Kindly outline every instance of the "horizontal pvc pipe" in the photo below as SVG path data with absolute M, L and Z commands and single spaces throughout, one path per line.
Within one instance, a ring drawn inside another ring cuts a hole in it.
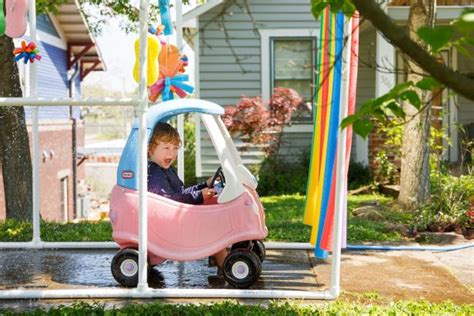
M 0 249 L 92 249 L 117 249 L 120 247 L 114 242 L 42 242 L 44 241 L 36 242 L 31 241 L 29 242 L 0 242 Z
M 319 291 L 275 290 L 250 290 L 228 289 L 153 289 L 147 288 L 143 290 L 134 289 L 112 288 L 88 288 L 86 289 L 69 289 L 47 290 L 20 289 L 8 290 L 0 290 L 0 299 L 69 299 L 92 298 L 235 298 L 290 299 L 333 300 L 337 298 L 331 290 Z
M 120 247 L 114 242 L 46 242 L 42 241 L 36 243 L 31 241 L 29 242 L 0 242 L 0 249 L 117 249 Z M 437 246 L 392 246 L 370 245 L 347 245 L 346 250 L 352 251 L 363 250 L 396 251 L 437 251 L 441 252 L 446 251 L 451 251 L 474 247 L 474 243 L 470 243 L 466 244 L 441 247 Z M 314 246 L 309 243 L 287 242 L 264 242 L 266 250 L 314 250 Z
M 80 99 L 68 98 L 47 98 L 37 97 L 35 98 L 30 97 L 26 98 L 0 98 L 0 106 L 132 106 L 137 105 L 139 99 L 135 98 L 122 98 L 118 99 L 112 98 L 84 98 Z
M 0 249 L 118 249 L 119 247 L 117 243 L 113 242 L 46 242 L 42 241 L 38 242 L 28 241 L 30 242 L 0 242 Z M 282 250 L 286 249 L 291 250 L 311 250 L 315 248 L 308 243 L 301 243 L 269 242 L 265 242 L 265 248 L 269 250 Z
M 370 250 L 393 251 L 432 251 L 443 252 L 452 251 L 474 247 L 474 243 L 467 243 L 469 244 L 458 245 L 446 246 L 442 247 L 438 246 L 393 246 L 363 245 L 347 245 L 347 250 L 353 250 L 351 251 L 362 250 Z

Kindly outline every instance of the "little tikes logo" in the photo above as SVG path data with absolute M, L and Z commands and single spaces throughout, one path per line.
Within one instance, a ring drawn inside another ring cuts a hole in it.
M 134 172 L 130 170 L 126 170 L 122 171 L 122 178 L 125 179 L 132 179 L 134 176 Z

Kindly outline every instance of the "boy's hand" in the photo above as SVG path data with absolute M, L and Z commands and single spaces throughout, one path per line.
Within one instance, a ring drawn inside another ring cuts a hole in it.
M 213 176 L 209 177 L 206 181 L 206 183 L 208 188 L 212 188 L 213 185 L 212 180 Z M 215 179 L 218 180 L 221 178 L 219 177 L 217 178 Z
M 211 199 L 215 194 L 214 190 L 209 188 L 205 188 L 201 190 L 202 194 L 204 199 Z

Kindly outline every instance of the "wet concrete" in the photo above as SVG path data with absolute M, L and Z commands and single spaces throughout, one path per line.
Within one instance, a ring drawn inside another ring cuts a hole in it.
M 111 274 L 110 265 L 115 251 L 109 250 L 1 250 L 0 255 L 0 290 L 22 287 L 33 289 L 50 289 L 88 287 L 120 287 Z M 292 257 L 285 256 L 275 251 L 268 251 L 266 259 L 263 264 L 263 270 L 260 280 L 251 287 L 255 289 L 288 289 L 313 290 L 319 288 L 311 271 L 311 264 L 305 251 L 292 251 Z M 149 278 L 149 286 L 155 288 L 231 288 L 228 284 L 210 276 L 216 275 L 216 268 L 208 267 L 207 259 L 187 262 L 179 262 L 167 261 L 154 267 Z
M 342 256 L 341 287 L 345 294 L 376 292 L 382 297 L 388 300 L 408 299 L 412 300 L 425 299 L 432 302 L 450 300 L 456 303 L 474 303 L 474 294 L 472 290 L 474 265 L 474 248 L 441 253 L 423 252 L 344 252 Z M 111 274 L 110 266 L 115 250 L 0 250 L 0 290 L 24 288 L 33 289 L 55 289 L 120 287 Z M 263 271 L 259 281 L 253 285 L 251 289 L 297 290 L 320 290 L 328 288 L 330 279 L 330 260 L 316 260 L 311 251 L 295 250 L 269 250 L 263 265 Z M 149 279 L 149 286 L 155 288 L 232 288 L 221 279 L 209 277 L 215 275 L 216 269 L 208 267 L 206 259 L 190 262 L 166 262 L 154 268 Z M 72 300 L 0 300 L 0 308 L 27 309 L 40 306 L 45 307 L 63 304 L 72 304 Z M 156 301 L 148 300 L 100 300 L 107 305 L 123 305 L 131 302 Z M 159 302 L 209 302 L 217 300 L 195 299 L 166 299 Z M 242 300 L 246 303 L 259 303 L 263 300 Z

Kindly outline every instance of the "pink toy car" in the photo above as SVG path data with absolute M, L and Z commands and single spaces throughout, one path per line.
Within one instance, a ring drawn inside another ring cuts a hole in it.
M 174 115 L 190 112 L 199 113 L 218 155 L 221 165 L 214 176 L 214 180 L 220 177 L 222 190 L 216 199 L 216 204 L 206 205 L 195 205 L 185 204 L 148 192 L 148 262 L 150 268 L 166 260 L 189 261 L 208 257 L 222 249 L 228 247 L 230 251 L 224 262 L 223 271 L 225 280 L 234 287 L 246 288 L 254 284 L 260 275 L 265 254 L 265 248 L 262 241 L 267 235 L 264 211 L 256 191 L 257 181 L 243 164 L 232 140 L 220 117 L 224 113 L 223 108 L 216 104 L 207 101 L 191 99 L 165 101 L 149 109 L 147 125 L 148 141 L 156 123 L 167 121 Z M 133 287 L 138 283 L 138 181 L 137 177 L 138 135 L 138 125 L 134 124 L 121 158 L 117 175 L 117 184 L 112 190 L 110 206 L 110 217 L 113 229 L 113 237 L 121 249 L 112 259 L 112 275 L 122 286 Z

